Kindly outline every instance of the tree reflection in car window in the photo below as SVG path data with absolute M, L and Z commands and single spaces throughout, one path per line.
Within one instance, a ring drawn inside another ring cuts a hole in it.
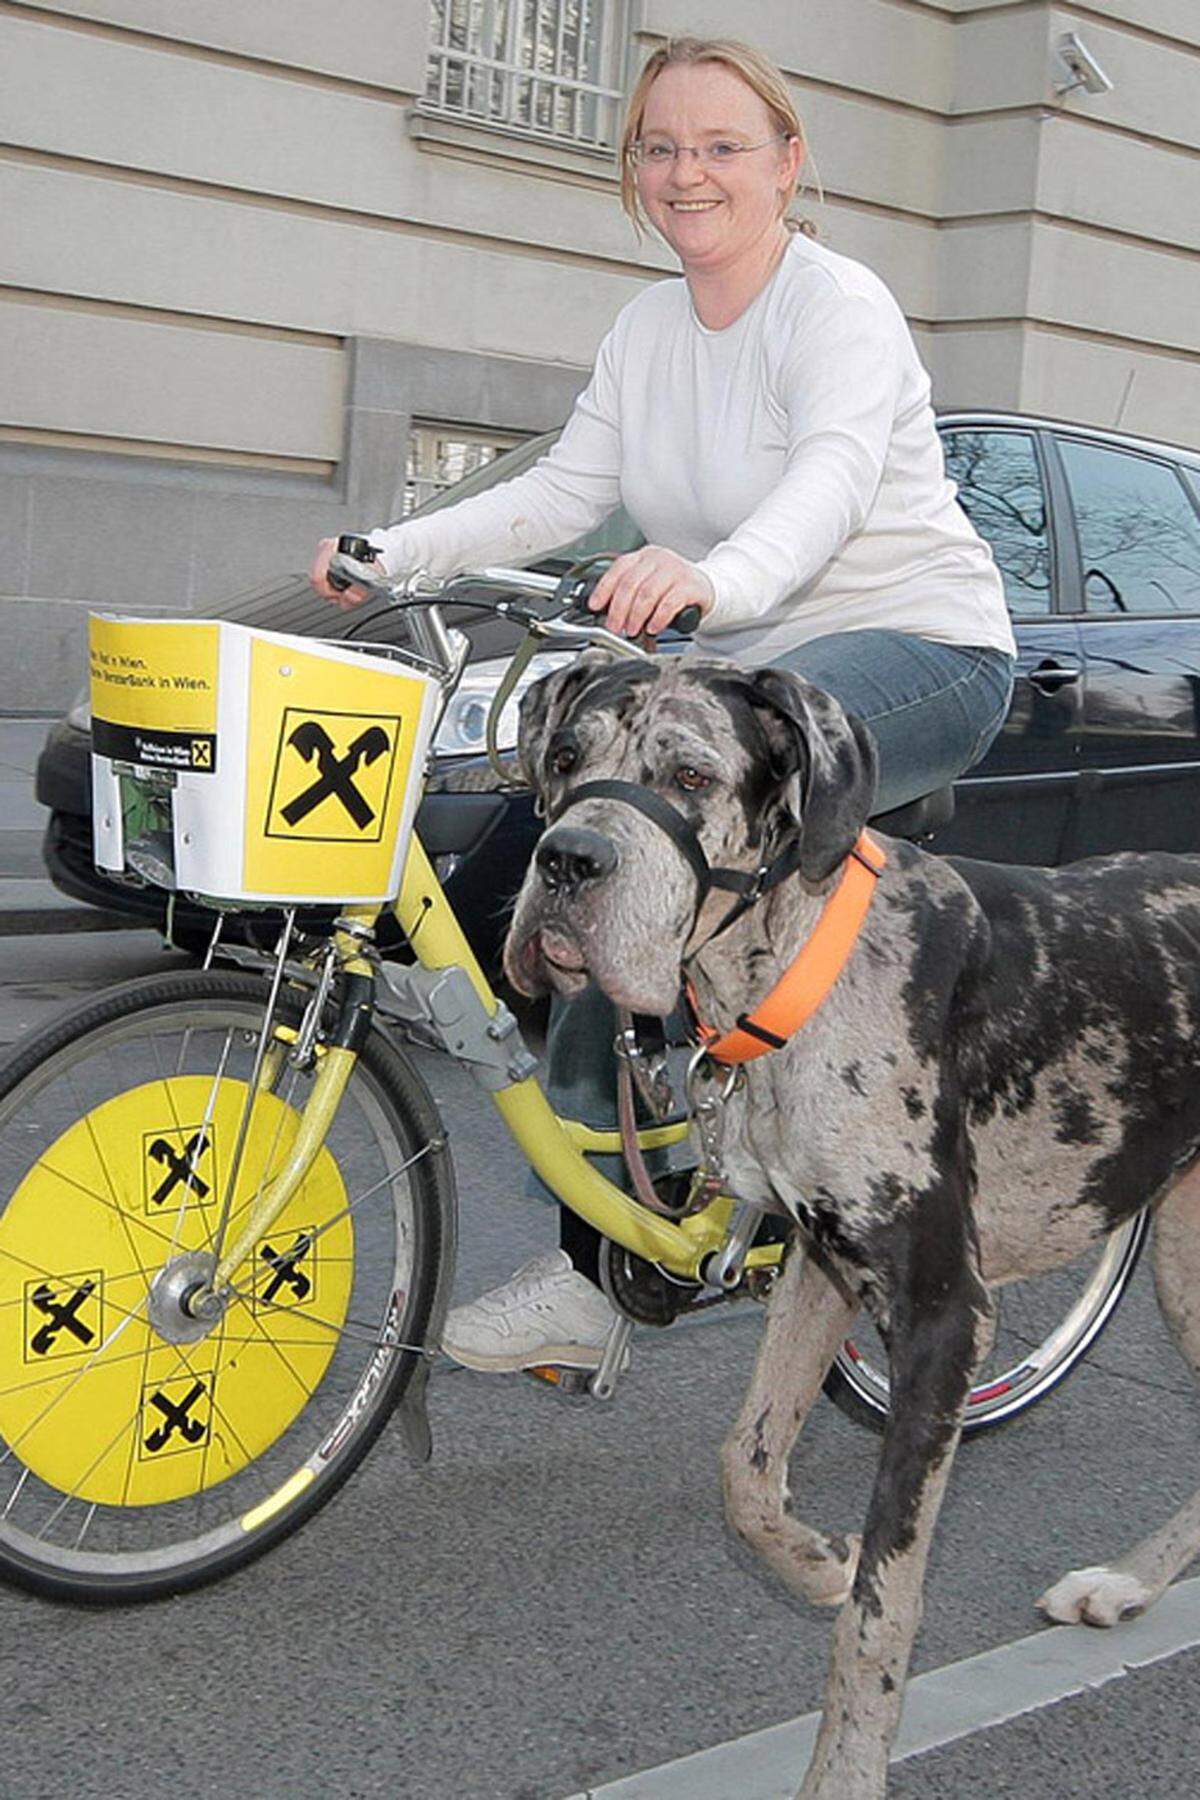
M 1058 444 L 1070 486 L 1078 530 L 1087 610 L 1102 613 L 1200 613 L 1200 521 L 1174 466 L 1138 455 L 1063 438 Z
M 1044 490 L 1033 438 L 1015 430 L 945 430 L 943 440 L 947 473 L 957 485 L 959 503 L 990 546 L 1003 579 L 1008 607 L 1016 616 L 1049 612 L 1051 605 L 1051 566 Z

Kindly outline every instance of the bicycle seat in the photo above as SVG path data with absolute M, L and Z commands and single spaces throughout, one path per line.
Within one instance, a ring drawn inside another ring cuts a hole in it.
M 885 835 L 913 840 L 925 839 L 949 823 L 954 813 L 954 789 L 948 785 L 893 809 L 874 815 L 868 823 Z

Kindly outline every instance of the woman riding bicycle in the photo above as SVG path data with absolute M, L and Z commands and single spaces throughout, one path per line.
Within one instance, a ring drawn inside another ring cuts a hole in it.
M 702 653 L 792 670 L 830 692 L 871 727 L 879 747 L 881 812 L 951 782 L 983 755 L 1007 713 L 1015 649 L 1000 580 L 988 550 L 959 507 L 945 472 L 925 372 L 896 301 L 872 271 L 819 245 L 788 217 L 806 154 L 803 129 L 782 73 L 756 50 L 729 40 L 675 39 L 650 55 L 629 101 L 622 142 L 622 204 L 638 226 L 646 218 L 680 259 L 682 278 L 653 283 L 624 308 L 600 349 L 592 376 L 555 447 L 523 476 L 432 515 L 370 534 L 389 576 L 421 568 L 438 577 L 488 563 L 528 562 L 586 533 L 623 503 L 647 544 L 613 562 L 589 601 L 620 634 L 659 633 L 691 605 L 703 614 L 696 642 Z M 502 1287 L 448 1315 L 442 1347 L 467 1366 L 498 1371 L 537 1366 L 553 1343 L 556 1361 L 596 1368 L 613 1315 L 596 1282 L 596 1234 L 564 1209 L 560 1250 L 535 1259 Z M 610 1128 L 616 1116 L 612 1009 L 594 988 L 568 1008 L 556 1005 L 549 1034 L 547 1090 L 558 1113 Z M 333 538 L 320 544 L 311 575 L 317 591 L 339 604 L 356 602 L 326 581 Z

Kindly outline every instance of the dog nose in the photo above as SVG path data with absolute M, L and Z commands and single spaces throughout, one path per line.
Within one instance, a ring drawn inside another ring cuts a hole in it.
M 573 897 L 584 884 L 599 880 L 613 872 L 618 863 L 618 852 L 612 841 L 598 832 L 586 828 L 563 825 L 555 827 L 543 836 L 536 850 L 535 860 L 542 883 L 552 893 Z

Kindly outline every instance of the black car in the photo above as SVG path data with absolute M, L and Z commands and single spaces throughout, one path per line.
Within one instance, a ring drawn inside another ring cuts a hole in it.
M 1019 643 L 1016 686 L 1007 723 L 983 762 L 956 784 L 954 816 L 933 837 L 938 850 L 1010 862 L 1051 865 L 1118 849 L 1200 851 L 1200 454 L 1129 437 L 1015 415 L 956 412 L 939 417 L 948 472 L 958 484 L 960 501 L 994 550 Z M 494 970 L 507 912 L 539 829 L 528 797 L 446 792 L 428 796 L 417 824 L 479 955 Z M 89 720 L 83 700 L 51 731 L 37 767 L 37 797 L 51 812 L 44 852 L 51 878 L 66 894 L 159 923 L 164 914 L 163 894 L 105 878 L 91 864 Z M 472 637 L 473 662 L 439 734 L 438 752 L 448 767 L 479 757 L 489 697 L 515 639 L 514 627 L 461 609 L 457 620 Z M 297 634 L 329 636 L 339 619 L 299 576 L 212 608 L 209 615 Z M 641 541 L 628 518 L 618 512 L 597 532 L 537 566 L 560 573 L 581 554 L 632 549 Z M 429 504 L 434 507 L 520 472 L 555 440 L 549 433 L 513 450 Z M 173 923 L 178 942 L 198 942 L 207 935 L 207 915 L 181 901 Z M 403 614 L 371 627 L 376 641 L 403 637 Z

